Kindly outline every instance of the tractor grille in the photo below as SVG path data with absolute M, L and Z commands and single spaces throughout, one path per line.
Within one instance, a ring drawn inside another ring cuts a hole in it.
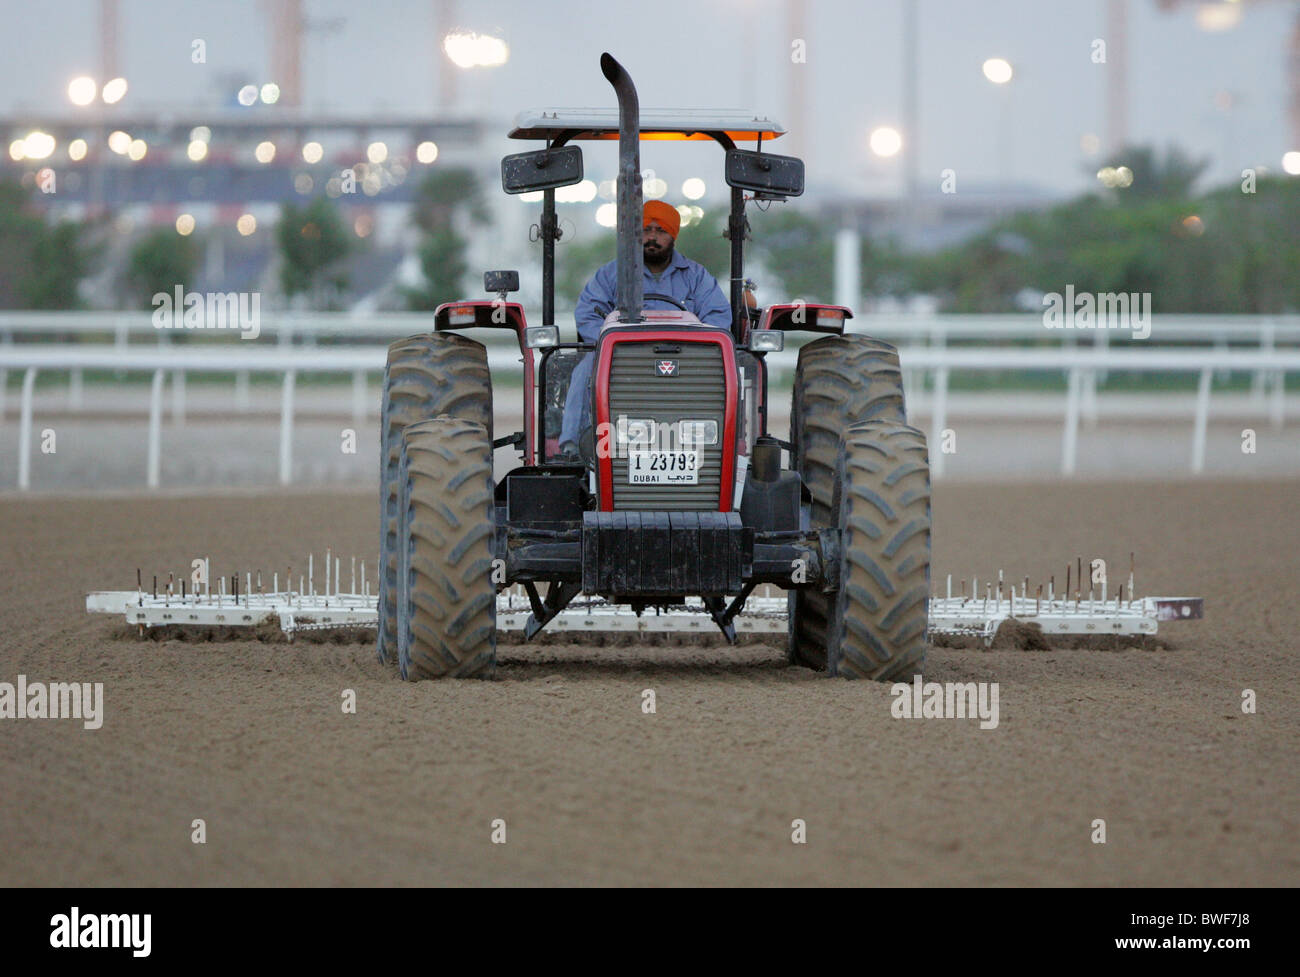
M 692 343 L 686 338 L 669 342 L 617 342 L 612 353 L 609 399 L 611 423 L 616 425 L 619 417 L 651 418 L 660 423 L 674 423 L 684 419 L 712 419 L 717 422 L 719 444 L 700 446 L 700 471 L 697 485 L 645 485 L 628 483 L 628 459 L 615 453 L 612 464 L 614 509 L 718 510 L 723 443 L 724 414 L 727 394 L 721 348 L 713 343 Z M 658 362 L 665 359 L 675 360 L 678 364 L 676 376 L 659 376 Z M 656 347 L 680 347 L 680 352 L 656 352 Z

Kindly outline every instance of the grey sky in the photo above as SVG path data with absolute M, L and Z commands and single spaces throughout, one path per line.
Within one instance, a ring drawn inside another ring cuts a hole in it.
M 459 0 L 456 20 L 463 28 L 500 34 L 511 44 L 511 59 L 503 68 L 460 72 L 459 104 L 464 111 L 486 114 L 502 132 L 515 111 L 527 105 L 613 105 L 612 93 L 598 72 L 597 55 L 607 49 L 629 67 L 645 105 L 752 107 L 788 123 L 790 71 L 805 71 L 810 115 L 803 139 L 811 190 L 885 193 L 899 186 L 898 161 L 875 161 L 865 145 L 872 126 L 901 123 L 901 0 L 806 0 L 807 65 L 791 65 L 785 0 L 657 0 L 652 4 Z M 1058 193 L 1088 186 L 1081 136 L 1104 133 L 1105 68 L 1089 61 L 1091 42 L 1104 34 L 1104 0 L 918 0 L 921 49 L 919 164 L 924 183 L 936 187 L 945 166 L 972 184 L 997 180 L 1008 158 L 1011 177 Z M 1260 163 L 1277 169 L 1287 145 L 1285 49 L 1298 6 L 1286 0 L 1248 5 L 1240 24 L 1226 33 L 1205 33 L 1195 27 L 1193 2 L 1177 13 L 1162 13 L 1152 0 L 1129 0 L 1130 140 L 1174 144 L 1213 159 L 1216 182 Z M 305 102 L 308 108 L 432 112 L 436 103 L 435 22 L 433 0 L 303 0 L 311 29 L 304 43 Z M 122 0 L 121 64 L 134 105 L 162 109 L 216 104 L 221 78 L 269 81 L 269 4 L 252 0 Z M 98 4 L 92 0 L 0 0 L 0 112 L 28 109 L 70 111 L 64 89 L 72 75 L 98 72 Z M 693 146 L 688 154 L 646 146 L 644 164 L 673 180 L 698 172 L 717 181 L 717 154 Z M 1005 56 L 1018 73 L 1008 92 L 995 89 L 979 72 L 983 59 Z M 613 152 L 589 152 L 588 176 L 613 176 Z M 1006 98 L 1010 152 L 998 155 L 999 98 Z M 741 66 L 745 16 L 751 18 L 752 65 Z M 195 37 L 207 43 L 207 64 L 192 65 L 189 46 Z M 1216 92 L 1238 96 L 1230 114 L 1215 106 Z

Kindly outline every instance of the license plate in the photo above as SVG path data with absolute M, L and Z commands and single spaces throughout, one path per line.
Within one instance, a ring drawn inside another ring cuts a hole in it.
M 628 484 L 698 484 L 699 466 L 699 451 L 633 451 L 628 454 Z

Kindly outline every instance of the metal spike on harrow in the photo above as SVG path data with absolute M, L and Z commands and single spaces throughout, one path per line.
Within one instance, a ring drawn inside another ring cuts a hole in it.
M 292 566 L 286 568 L 285 589 L 281 591 L 278 571 L 271 575 L 271 592 L 264 591 L 262 572 L 244 574 L 242 592 L 240 574 L 231 574 L 229 594 L 225 575 L 214 593 L 210 565 L 205 559 L 202 582 L 188 589 L 182 574 L 178 594 L 173 573 L 160 593 L 156 575 L 151 592 L 143 589 L 141 572 L 137 570 L 137 591 L 99 591 L 86 596 L 87 612 L 121 614 L 140 629 L 163 626 L 206 627 L 253 627 L 273 619 L 291 640 L 296 631 L 377 626 L 377 597 L 367 576 L 366 561 L 352 557 L 350 589 L 341 590 L 342 563 L 327 550 L 323 592 L 316 593 L 314 556 L 309 554 L 307 575 L 292 589 Z M 991 644 L 1001 625 L 1011 620 L 1038 625 L 1044 635 L 1154 635 L 1161 621 L 1202 619 L 1202 597 L 1135 597 L 1133 557 L 1130 553 L 1130 574 L 1114 598 L 1109 596 L 1103 575 L 1099 594 L 1091 589 L 1085 599 L 1082 590 L 1082 559 L 1066 569 L 1066 589 L 1058 596 L 1053 575 L 1031 595 L 1028 577 L 1008 585 L 1001 570 L 995 586 L 987 582 L 981 595 L 978 578 L 972 578 L 968 593 L 964 577 L 954 595 L 952 575 L 947 575 L 944 595 L 929 597 L 929 631 L 933 634 L 974 637 Z M 710 612 L 699 598 L 688 598 L 684 604 L 648 609 L 640 615 L 599 598 L 577 598 L 545 627 L 547 631 L 598 633 L 717 633 Z M 779 588 L 764 587 L 765 593 L 751 595 L 734 624 L 738 633 L 778 635 L 787 631 L 788 599 Z M 518 585 L 497 594 L 497 629 L 502 632 L 523 632 L 531 613 L 530 599 Z
M 358 588 L 358 560 L 351 557 L 351 588 L 345 592 L 340 589 L 342 561 L 326 550 L 324 590 L 317 594 L 314 573 L 314 555 L 309 554 L 307 576 L 300 575 L 298 587 L 293 590 L 292 567 L 286 567 L 285 590 L 281 590 L 278 570 L 271 575 L 271 592 L 264 591 L 262 571 L 256 573 L 256 590 L 253 572 L 244 572 L 242 590 L 239 572 L 231 575 L 228 593 L 226 576 L 220 576 L 218 588 L 213 591 L 210 560 L 204 559 L 203 583 L 186 592 L 183 574 L 179 595 L 173 585 L 174 575 L 169 573 L 167 586 L 160 594 L 155 575 L 152 591 L 143 590 L 141 573 L 137 569 L 137 591 L 94 591 L 85 598 L 88 613 L 124 613 L 127 623 L 137 625 L 142 633 L 146 628 L 163 626 L 204 627 L 254 627 L 273 618 L 290 639 L 297 631 L 352 627 L 375 627 L 377 623 L 377 599 L 367 575 L 366 561 L 361 559 Z

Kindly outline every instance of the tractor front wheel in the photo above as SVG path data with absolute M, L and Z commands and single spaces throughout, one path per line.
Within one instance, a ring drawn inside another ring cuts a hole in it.
M 931 539 L 930 479 L 926 438 L 921 431 L 903 424 L 885 421 L 855 424 L 845 432 L 837 466 L 836 500 L 841 538 L 839 590 L 833 602 L 828 647 L 828 665 L 831 675 L 887 681 L 907 681 L 922 671 L 926 649 Z
M 381 513 L 377 653 L 383 663 L 396 653 L 396 551 L 398 498 L 400 490 L 398 472 L 402 432 L 410 424 L 446 414 L 485 426 L 491 439 L 493 413 L 491 384 L 485 346 L 455 333 L 433 333 L 410 336 L 389 345 L 383 385 L 380 440 L 380 491 Z
M 444 415 L 406 427 L 402 435 L 396 557 L 396 641 L 401 675 L 408 680 L 448 677 L 492 678 L 496 662 L 496 588 L 493 580 L 494 494 L 491 441 L 485 426 Z
M 836 463 L 844 432 L 855 423 L 872 420 L 906 423 L 901 371 L 896 347 L 883 341 L 857 334 L 824 337 L 804 345 L 799 352 L 792 402 L 791 421 L 792 463 L 811 495 L 810 529 L 827 528 L 835 525 L 834 494 Z M 826 670 L 831 608 L 827 595 L 810 587 L 789 592 L 789 626 L 787 656 L 791 664 Z

